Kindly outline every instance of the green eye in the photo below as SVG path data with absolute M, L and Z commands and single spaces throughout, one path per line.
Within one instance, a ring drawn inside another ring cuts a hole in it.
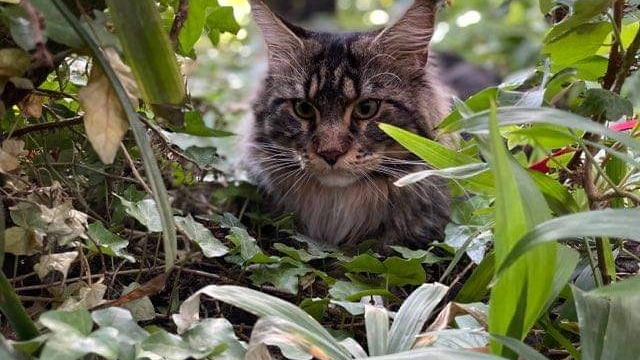
M 378 113 L 380 106 L 380 102 L 377 100 L 371 99 L 367 99 L 357 103 L 354 108 L 353 113 L 353 117 L 360 120 L 367 120 L 373 118 Z
M 316 116 L 316 111 L 314 105 L 309 102 L 305 100 L 295 100 L 293 105 L 295 113 L 297 116 L 303 119 L 308 120 L 314 119 Z

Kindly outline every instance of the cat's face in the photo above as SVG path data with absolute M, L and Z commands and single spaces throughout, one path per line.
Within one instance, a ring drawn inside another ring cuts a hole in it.
M 255 117 L 255 147 L 264 161 L 263 168 L 283 179 L 287 176 L 309 176 L 328 186 L 344 187 L 363 179 L 382 176 L 401 176 L 404 169 L 412 165 L 405 151 L 379 129 L 379 123 L 389 123 L 426 136 L 430 136 L 430 125 L 441 116 L 439 108 L 428 109 L 430 101 L 439 97 L 426 70 L 429 40 L 432 33 L 436 2 L 428 0 L 418 0 L 397 23 L 381 31 L 350 34 L 338 34 L 311 32 L 289 24 L 275 16 L 259 0 L 252 0 L 253 13 L 264 34 L 269 54 L 269 69 L 263 89 L 254 105 Z

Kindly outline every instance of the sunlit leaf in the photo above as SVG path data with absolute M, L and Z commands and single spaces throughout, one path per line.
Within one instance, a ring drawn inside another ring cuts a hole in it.
M 370 305 L 365 305 L 365 327 L 366 331 L 368 348 L 370 356 L 378 356 L 387 354 L 389 331 L 389 314 L 386 309 Z

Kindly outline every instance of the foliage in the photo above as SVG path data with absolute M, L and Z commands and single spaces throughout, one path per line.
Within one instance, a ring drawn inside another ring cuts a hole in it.
M 247 26 L 247 5 L 239 1 L 6 1 L 0 1 L 0 84 L 2 99 L 0 130 L 0 264 L 0 306 L 3 316 L 0 357 L 10 359 L 271 359 L 279 354 L 289 359 L 453 359 L 544 359 L 555 354 L 576 359 L 635 359 L 640 345 L 624 339 L 638 331 L 640 298 L 638 214 L 640 176 L 638 126 L 633 117 L 640 107 L 639 73 L 640 13 L 637 2 L 593 0 L 521 2 L 490 0 L 455 2 L 442 13 L 436 34 L 436 48 L 455 51 L 474 61 L 491 65 L 507 78 L 502 85 L 485 89 L 465 101 L 456 98 L 453 111 L 437 126 L 442 138 L 461 135 L 459 150 L 382 123 L 384 132 L 429 164 L 430 169 L 397 180 L 401 187 L 436 176 L 448 179 L 455 201 L 446 238 L 421 250 L 395 246 L 378 255 L 366 241 L 354 252 L 322 245 L 298 233 L 292 215 L 269 213 L 254 186 L 231 168 L 233 154 L 225 149 L 235 138 L 230 124 L 247 110 L 236 103 L 249 91 L 239 83 L 255 80 L 254 30 Z M 352 26 L 382 24 L 408 2 L 340 1 L 339 22 Z M 204 81 L 188 73 L 198 55 L 208 76 Z

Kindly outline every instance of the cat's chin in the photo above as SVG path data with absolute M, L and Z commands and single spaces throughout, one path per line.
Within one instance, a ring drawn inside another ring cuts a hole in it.
M 325 173 L 316 175 L 316 178 L 321 185 L 329 187 L 347 187 L 357 182 L 359 178 L 352 174 L 345 172 L 341 172 L 333 171 Z

